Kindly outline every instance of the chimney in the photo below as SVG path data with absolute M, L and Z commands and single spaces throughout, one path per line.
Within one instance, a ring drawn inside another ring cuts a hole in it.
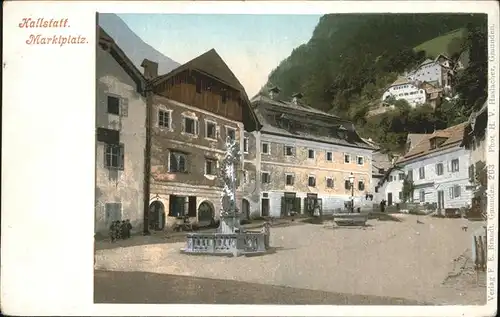
M 141 68 L 142 66 L 144 69 L 144 75 L 147 80 L 153 79 L 157 77 L 158 77 L 158 63 L 151 61 L 147 59 L 144 59 L 141 64 Z
M 293 104 L 297 105 L 300 99 L 301 100 L 303 96 L 304 95 L 299 92 L 300 93 L 296 93 L 292 95 L 292 100 Z
M 274 100 L 277 96 L 279 94 L 280 90 L 277 86 L 272 87 L 269 91 L 269 94 L 270 98 Z

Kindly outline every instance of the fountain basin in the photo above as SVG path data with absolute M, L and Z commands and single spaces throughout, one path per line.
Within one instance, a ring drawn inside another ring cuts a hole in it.
M 266 253 L 265 233 L 257 231 L 244 231 L 246 232 L 224 233 L 220 232 L 210 233 L 188 233 L 186 237 L 186 247 L 180 250 L 182 253 L 189 254 L 224 255 L 231 255 L 235 256 L 244 255 L 254 255 Z

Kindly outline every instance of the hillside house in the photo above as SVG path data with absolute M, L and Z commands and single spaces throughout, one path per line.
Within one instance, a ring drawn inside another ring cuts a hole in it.
M 434 60 L 430 59 L 427 59 L 407 75 L 407 79 L 411 81 L 423 82 L 427 82 L 432 84 L 439 88 L 448 89 L 452 89 L 452 83 L 454 75 L 454 71 L 455 63 L 448 57 L 443 54 L 439 54 Z
M 400 77 L 386 89 L 382 96 L 382 101 L 386 102 L 392 98 L 396 100 L 406 100 L 411 107 L 415 107 L 420 104 L 424 104 L 427 100 L 427 94 L 425 90 L 421 88 L 415 83 L 404 77 Z
M 95 232 L 107 233 L 112 221 L 129 219 L 135 230 L 142 229 L 144 204 L 144 164 L 146 101 L 144 90 L 146 80 L 109 35 L 98 27 L 99 35 L 96 56 L 96 181 L 95 208 Z
M 257 131 L 245 133 L 247 147 L 245 157 L 245 166 L 246 180 L 243 186 L 243 212 L 249 215 L 269 216 L 278 217 L 288 215 L 292 212 L 307 214 L 312 212 L 317 203 L 323 213 L 330 213 L 337 209 L 344 209 L 351 196 L 351 187 L 348 179 L 352 172 L 355 178 L 354 189 L 355 207 L 365 204 L 371 205 L 371 200 L 367 202 L 366 195 L 371 193 L 372 153 L 373 148 L 361 139 L 356 132 L 353 124 L 338 117 L 315 109 L 302 102 L 300 93 L 295 95 L 292 101 L 279 100 L 279 89 L 275 87 L 270 90 L 270 97 L 258 95 L 252 99 L 252 105 L 261 128 Z
M 243 152 L 243 130 L 254 131 L 256 122 L 247 96 L 243 87 L 216 51 L 212 49 L 175 69 L 169 73 L 161 76 L 157 74 L 157 64 L 147 60 L 143 62 L 144 72 L 150 83 L 153 93 L 152 144 L 151 153 L 150 228 L 157 230 L 173 226 L 183 217 L 188 216 L 193 224 L 207 225 L 218 218 L 221 208 L 220 199 L 222 184 L 218 176 L 219 161 L 225 153 L 226 138 L 234 139 L 238 141 Z M 239 169 L 243 169 L 243 155 L 240 162 Z
M 404 171 L 403 175 L 391 175 L 393 182 L 395 176 L 397 183 L 392 186 L 386 188 L 386 195 L 388 202 L 391 195 L 394 202 L 399 201 L 393 197 L 401 197 L 399 193 L 402 189 L 404 174 L 414 182 L 415 189 L 412 197 L 413 202 L 422 203 L 436 203 L 438 210 L 455 211 L 469 204 L 473 193 L 470 188 L 469 171 L 470 154 L 468 150 L 461 146 L 464 132 L 467 122 L 442 130 L 437 131 L 422 138 L 418 144 L 396 162 L 397 169 Z

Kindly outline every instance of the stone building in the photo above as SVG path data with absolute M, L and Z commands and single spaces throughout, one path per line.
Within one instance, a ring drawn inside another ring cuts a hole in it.
M 344 208 L 344 203 L 350 201 L 351 191 L 349 180 L 350 172 L 355 176 L 354 197 L 356 206 L 367 205 L 371 206 L 371 201 L 367 201 L 366 196 L 371 191 L 372 167 L 372 147 L 361 139 L 355 130 L 353 124 L 338 117 L 312 108 L 301 101 L 302 94 L 295 94 L 293 101 L 279 100 L 279 91 L 276 87 L 270 90 L 270 97 L 258 95 L 252 99 L 252 105 L 260 127 L 259 131 L 245 131 L 245 168 L 242 187 L 243 194 L 242 211 L 249 216 L 269 216 L 278 217 L 286 215 L 293 211 L 297 213 L 309 213 L 318 204 L 324 213 L 330 213 L 339 208 Z
M 424 104 L 427 100 L 427 96 L 426 91 L 422 88 L 420 88 L 418 84 L 404 77 L 400 77 L 388 87 L 382 96 L 382 102 L 388 102 L 392 96 L 395 100 L 406 100 L 411 107 L 415 107 Z
M 243 130 L 254 131 L 256 123 L 246 92 L 240 83 L 216 51 L 212 49 L 164 75 L 158 76 L 158 65 L 152 61 L 143 60 L 144 74 L 148 79 L 152 90 L 152 132 L 149 229 L 160 230 L 173 225 L 187 214 L 193 223 L 206 225 L 218 218 L 221 207 L 220 198 L 222 185 L 218 177 L 218 162 L 225 151 L 225 141 L 227 137 L 238 140 L 243 151 Z M 238 169 L 243 169 L 243 155 Z
M 96 183 L 95 210 L 95 232 L 106 232 L 113 220 L 130 219 L 135 230 L 141 230 L 143 222 L 144 198 L 144 163 L 146 100 L 144 95 L 145 79 L 140 72 L 117 45 L 109 35 L 100 28 L 96 56 Z
M 470 156 L 470 151 L 461 146 L 464 133 L 467 123 L 462 123 L 443 130 L 439 130 L 420 139 L 416 145 L 397 161 L 391 175 L 385 188 L 386 201 L 393 203 L 398 203 L 402 201 L 403 179 L 407 178 L 414 183 L 414 191 L 410 201 L 417 203 L 426 203 L 435 204 L 439 210 L 453 213 L 470 203 L 472 196 L 471 184 L 469 176 Z
M 455 73 L 454 69 L 455 67 L 455 63 L 445 55 L 441 54 L 434 59 L 427 59 L 423 62 L 411 72 L 406 76 L 409 80 L 421 82 L 427 82 L 433 84 L 437 87 L 448 89 L 452 89 L 453 79 Z

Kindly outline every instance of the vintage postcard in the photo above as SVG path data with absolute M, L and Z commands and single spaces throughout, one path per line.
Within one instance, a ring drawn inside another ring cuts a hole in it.
M 296 1 L 34 2 L 7 2 L 4 7 L 1 305 L 6 315 L 132 315 L 433 316 L 495 316 L 497 311 L 498 159 L 498 3 L 483 1 Z

